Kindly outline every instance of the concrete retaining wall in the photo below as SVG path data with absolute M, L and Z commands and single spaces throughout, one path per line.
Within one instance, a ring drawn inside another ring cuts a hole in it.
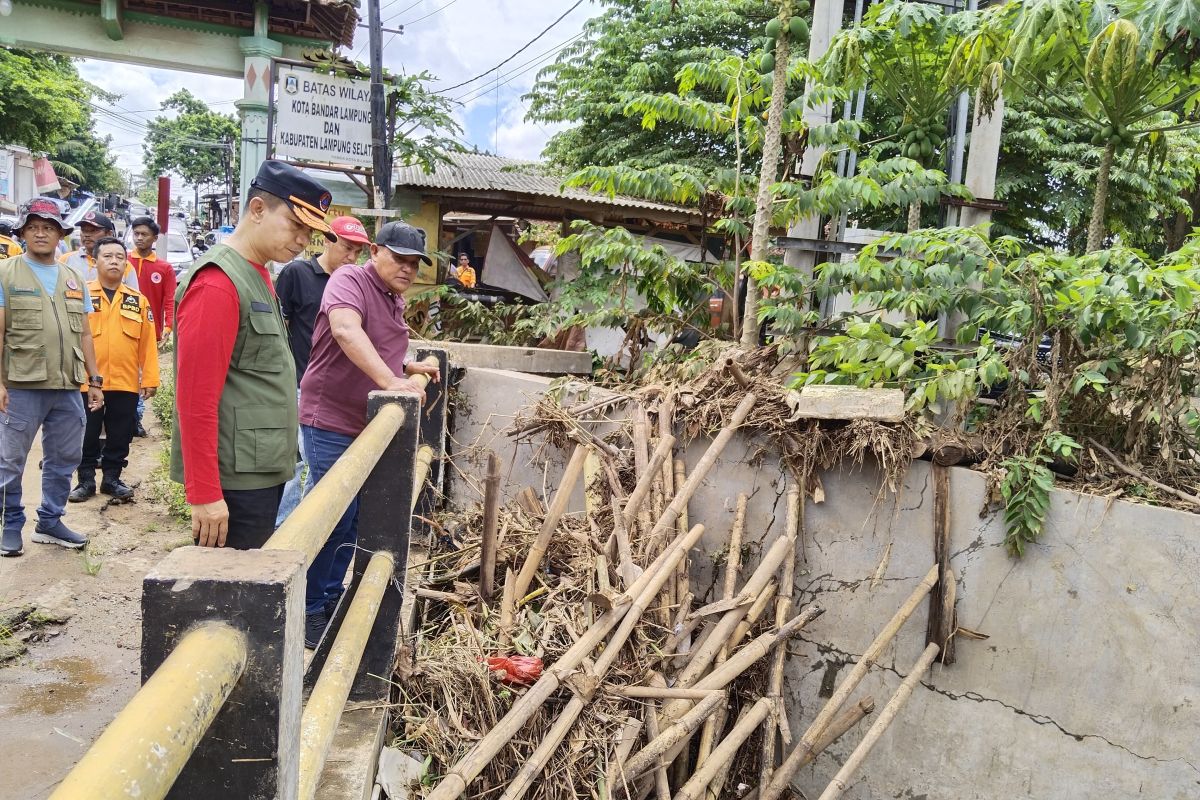
M 851 800 L 1060 800 L 1139 797 L 1168 800 L 1200 797 L 1200 516 L 1055 490 L 1043 539 L 1016 561 L 1003 548 L 1003 521 L 998 515 L 980 516 L 985 496 L 984 478 L 971 470 L 951 470 L 951 561 L 958 578 L 959 623 L 989 635 L 986 641 L 960 640 L 956 665 L 935 667 L 877 747 L 845 797 Z M 825 503 L 807 506 L 807 536 L 795 583 L 796 604 L 820 603 L 827 612 L 791 644 L 788 687 L 791 729 L 802 732 L 833 687 L 932 564 L 932 490 L 928 464 L 914 463 L 899 493 L 880 492 L 880 477 L 872 467 L 824 474 Z M 510 494 L 529 484 L 545 496 L 552 491 L 567 456 L 538 438 L 516 447 L 503 433 L 518 410 L 550 387 L 549 381 L 524 374 L 467 369 L 453 426 L 455 475 L 449 488 L 455 504 L 478 503 L 486 448 L 502 455 Z M 709 528 L 694 555 L 693 589 L 710 590 L 713 584 L 712 555 L 720 552 L 731 528 L 737 492 L 751 494 L 747 542 L 768 543 L 784 526 L 786 485 L 778 461 L 751 442 L 736 438 L 689 507 L 690 519 Z M 873 694 L 880 709 L 923 649 L 926 609 L 923 604 L 855 695 Z M 795 787 L 816 798 L 861 736 L 866 726 L 851 733 L 796 778 Z M 695 464 L 708 442 L 695 442 L 685 450 L 688 464 Z M 870 583 L 890 544 L 890 560 L 878 586 Z

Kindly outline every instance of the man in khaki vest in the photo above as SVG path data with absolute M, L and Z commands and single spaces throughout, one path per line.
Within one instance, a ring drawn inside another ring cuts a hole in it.
M 324 218 L 332 198 L 328 190 L 300 170 L 278 161 L 266 161 L 252 182 L 243 213 L 232 236 L 204 253 L 181 283 L 176 294 L 176 415 L 172 445 L 171 478 L 184 484 L 187 500 L 192 506 L 192 533 L 198 546 L 244 549 L 261 547 L 272 534 L 284 484 L 292 477 L 296 460 L 298 427 L 295 368 L 278 302 L 266 266 L 268 261 L 285 263 L 296 258 L 307 246 L 315 229 L 336 240 Z
M 87 384 L 87 406 L 94 411 L 103 405 L 103 379 L 98 372 L 94 347 L 85 311 L 89 304 L 87 287 L 80 272 L 56 262 L 58 244 L 72 229 L 63 222 L 57 204 L 42 197 L 30 202 L 23 210 L 14 231 L 26 242 L 26 253 L 0 261 L 0 373 L 0 499 L 3 503 L 3 531 L 0 537 L 0 555 L 11 557 L 23 554 L 23 529 L 26 519 L 22 502 L 22 478 L 29 452 L 40 427 L 43 447 L 42 497 L 32 541 L 77 549 L 87 544 L 87 539 L 62 523 L 73 471 L 80 462 L 85 419 L 84 402 L 78 387 Z

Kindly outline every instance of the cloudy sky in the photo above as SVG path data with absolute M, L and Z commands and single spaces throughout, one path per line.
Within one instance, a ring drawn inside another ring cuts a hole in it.
M 390 70 L 412 72 L 427 70 L 439 78 L 433 88 L 452 86 L 487 71 L 531 40 L 575 4 L 575 0 L 532 2 L 528 0 L 381 0 L 381 15 L 384 28 L 405 27 L 404 35 L 384 35 L 384 62 Z M 528 111 L 520 96 L 529 90 L 539 69 L 551 61 L 559 48 L 580 33 L 584 20 L 600 11 L 594 0 L 585 0 L 519 56 L 486 77 L 448 93 L 459 102 L 456 113 L 465 131 L 461 137 L 466 143 L 509 157 L 536 159 L 555 127 L 523 121 Z M 97 116 L 98 133 L 111 135 L 120 168 L 141 172 L 144 123 L 157 115 L 159 102 L 185 86 L 219 112 L 236 113 L 233 101 L 241 96 L 242 81 L 93 60 L 82 61 L 81 71 L 86 80 L 122 97 Z M 360 28 L 355 43 L 346 54 L 365 62 L 367 58 L 367 31 Z

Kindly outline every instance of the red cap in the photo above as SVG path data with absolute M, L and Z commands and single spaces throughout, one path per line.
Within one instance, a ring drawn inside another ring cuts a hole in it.
M 370 238 L 364 226 L 357 218 L 350 216 L 338 216 L 330 222 L 330 228 L 337 238 L 366 245 L 372 244 Z

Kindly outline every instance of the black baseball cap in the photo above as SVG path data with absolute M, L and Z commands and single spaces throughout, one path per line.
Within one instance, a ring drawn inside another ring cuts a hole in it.
M 333 196 L 322 184 L 299 169 L 280 161 L 268 160 L 263 162 L 251 184 L 251 188 L 256 188 L 273 195 L 286 202 L 301 222 L 313 229 L 323 232 L 332 240 L 337 240 L 325 219 Z
M 37 217 L 55 223 L 65 236 L 73 231 L 73 227 L 65 224 L 58 203 L 49 198 L 40 197 L 32 200 L 22 207 L 20 216 L 14 228 L 18 234 L 22 231 L 31 217 Z
M 427 264 L 432 265 L 432 259 L 425 252 L 425 232 L 405 222 L 394 221 L 386 224 L 381 228 L 375 239 L 375 244 L 384 247 L 399 255 L 417 255 Z
M 142 226 L 149 228 L 156 237 L 161 233 L 160 228 L 156 220 L 149 216 L 140 216 L 133 219 L 129 224 L 130 230 L 137 227 Z
M 79 227 L 87 225 L 103 229 L 111 234 L 115 233 L 115 226 L 112 220 L 105 214 L 93 210 L 87 212 L 79 221 Z

